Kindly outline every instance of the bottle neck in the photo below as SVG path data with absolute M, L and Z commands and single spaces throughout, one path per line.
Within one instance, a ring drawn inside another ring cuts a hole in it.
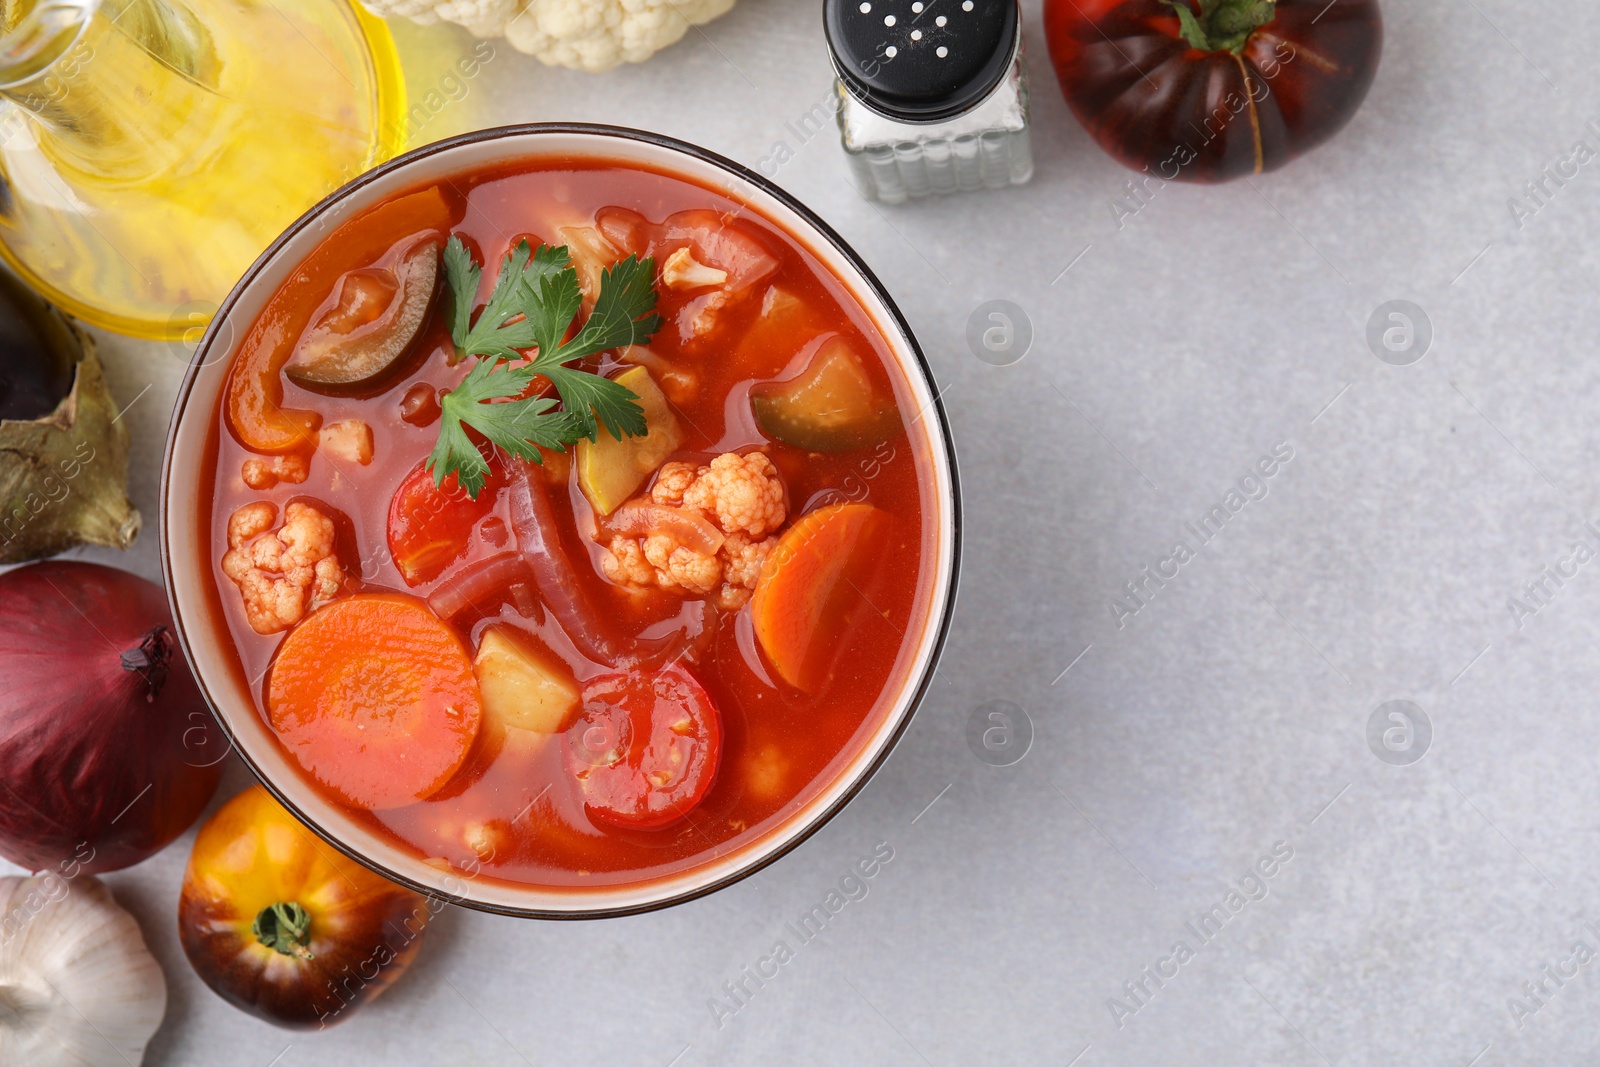
M 208 127 L 204 110 L 219 67 L 209 32 L 182 0 L 0 0 L 0 99 L 14 106 L 0 109 L 0 149 L 24 130 L 55 163 L 87 176 L 121 181 L 145 177 L 182 160 L 197 132 Z
M 61 77 L 54 70 L 73 47 L 81 42 L 99 6 L 99 0 L 5 0 L 0 5 L 0 95 L 31 109 L 39 106 L 38 99 L 46 88 L 44 83 Z

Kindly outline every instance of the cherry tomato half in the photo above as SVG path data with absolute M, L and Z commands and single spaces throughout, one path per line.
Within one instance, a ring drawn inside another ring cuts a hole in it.
M 583 714 L 566 735 L 565 752 L 568 768 L 578 782 L 589 814 L 596 820 L 626 829 L 657 829 L 683 818 L 704 798 L 712 783 L 720 758 L 722 742 L 721 716 L 698 681 L 684 669 L 675 665 L 660 671 L 605 675 L 585 685 Z
M 499 465 L 491 460 L 490 473 L 476 501 L 458 486 L 456 475 L 447 476 L 442 486 L 436 486 L 432 475 L 421 462 L 401 483 L 391 501 L 387 527 L 389 553 L 406 584 L 413 587 L 436 579 L 446 568 L 467 552 L 475 525 L 492 512 L 503 477 Z

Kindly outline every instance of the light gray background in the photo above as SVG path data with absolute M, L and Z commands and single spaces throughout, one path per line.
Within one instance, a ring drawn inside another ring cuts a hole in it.
M 831 130 L 805 144 L 788 127 L 826 94 L 830 75 L 813 0 L 744 0 L 734 12 L 648 64 L 598 77 L 546 69 L 505 47 L 420 138 L 508 120 L 593 119 L 667 131 L 756 166 L 782 140 L 795 152 L 777 179 L 835 226 L 880 274 L 919 335 L 944 392 L 964 472 L 966 544 L 959 609 L 938 680 L 890 762 L 845 813 L 787 860 L 713 897 L 651 916 L 595 923 L 531 923 L 452 910 L 439 918 L 413 970 L 382 1000 L 327 1035 L 293 1036 L 232 1011 L 197 981 L 178 949 L 173 918 L 189 839 L 109 882 L 140 918 L 171 983 L 170 1011 L 149 1063 L 255 1067 L 366 1064 L 970 1064 L 1577 1065 L 1600 1054 L 1600 963 L 1590 963 L 1519 1030 L 1506 1002 L 1581 941 L 1600 951 L 1600 777 L 1596 777 L 1600 562 L 1590 563 L 1520 629 L 1506 604 L 1600 517 L 1600 364 L 1595 357 L 1599 160 L 1518 230 L 1506 202 L 1580 139 L 1600 150 L 1599 12 L 1578 2 L 1389 0 L 1384 64 L 1365 107 L 1338 140 L 1277 174 L 1220 188 L 1167 188 L 1119 230 L 1112 207 L 1129 175 L 1101 154 L 1066 111 L 1047 65 L 1036 3 L 1027 3 L 1038 175 L 1026 189 L 882 209 L 857 198 Z M 184 352 L 108 337 L 109 376 L 135 430 L 133 495 L 153 517 L 162 439 Z M 895 852 L 869 889 L 720 1030 L 707 1004 L 879 841 Z M 1295 459 L 1121 630 L 1108 603 L 1267 452 L 1287 440 Z M 1007 769 L 984 765 L 964 740 L 972 709 L 994 699 L 1023 706 L 1037 734 L 1027 758 Z M 1380 363 L 1364 340 L 1370 314 L 1391 299 L 1414 300 L 1433 321 L 1432 352 L 1408 368 Z M 968 314 L 997 297 L 1026 309 L 1037 336 L 1017 366 L 986 366 L 965 344 Z M 1369 714 L 1390 699 L 1411 699 L 1432 719 L 1432 747 L 1414 766 L 1381 763 L 1365 740 Z M 1295 855 L 1209 946 L 1184 929 L 1281 840 Z M 1106 1002 L 1182 937 L 1199 953 L 1120 1029 Z M 447 28 L 409 72 L 415 89 L 437 82 L 470 38 Z M 157 576 L 153 529 L 123 563 Z

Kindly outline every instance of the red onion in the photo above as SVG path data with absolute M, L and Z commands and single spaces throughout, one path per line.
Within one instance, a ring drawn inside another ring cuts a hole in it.
M 509 588 L 514 594 L 518 587 L 531 573 L 527 558 L 515 553 L 507 553 L 494 556 L 478 562 L 447 578 L 428 598 L 428 604 L 440 618 L 449 620 L 469 607 L 501 599 Z
M 207 805 L 221 776 L 228 744 L 211 719 L 174 637 L 166 600 L 159 586 L 125 572 L 90 563 L 48 561 L 0 574 L 0 803 L 0 855 L 31 870 L 60 869 L 70 862 L 74 872 L 98 873 L 127 867 L 157 852 L 184 831 Z
M 727 216 L 709 209 L 690 209 L 673 214 L 658 224 L 653 224 L 642 214 L 629 208 L 607 207 L 599 212 L 596 223 L 606 238 L 623 251 L 641 255 L 657 255 L 664 259 L 667 251 L 686 246 L 692 247 L 698 261 L 728 273 L 727 291 L 738 292 L 751 288 L 774 273 L 781 264 L 746 228 Z
M 702 619 L 701 631 L 691 633 L 685 628 L 655 639 L 635 641 L 633 650 L 626 649 L 604 630 L 599 616 L 582 590 L 560 541 L 555 520 L 541 486 L 536 485 L 525 462 L 510 463 L 509 494 L 512 524 L 520 553 L 532 570 L 544 603 L 582 654 L 594 662 L 622 670 L 657 664 L 682 656 L 706 627 Z
M 726 539 L 718 528 L 699 514 L 684 509 L 637 499 L 625 504 L 602 524 L 608 533 L 629 537 L 645 537 L 658 532 L 670 533 L 677 542 L 702 555 L 713 556 L 720 550 Z

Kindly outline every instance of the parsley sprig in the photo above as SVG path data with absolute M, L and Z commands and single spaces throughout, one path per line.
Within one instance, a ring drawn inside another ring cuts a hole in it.
M 452 474 L 475 500 L 490 469 L 467 429 L 507 452 L 533 462 L 541 462 L 540 448 L 560 451 L 581 439 L 596 441 L 602 427 L 615 438 L 644 435 L 648 428 L 637 395 L 618 383 L 572 364 L 606 350 L 647 343 L 663 322 L 655 312 L 654 259 L 632 256 L 605 270 L 592 313 L 568 340 L 584 298 L 567 248 L 519 243 L 504 260 L 489 298 L 475 319 L 472 312 L 483 271 L 459 236 L 452 236 L 444 252 L 451 336 L 460 358 L 476 357 L 479 361 L 456 388 L 443 397 L 439 438 L 427 465 L 438 485 Z M 540 375 L 552 382 L 559 398 L 523 395 Z

